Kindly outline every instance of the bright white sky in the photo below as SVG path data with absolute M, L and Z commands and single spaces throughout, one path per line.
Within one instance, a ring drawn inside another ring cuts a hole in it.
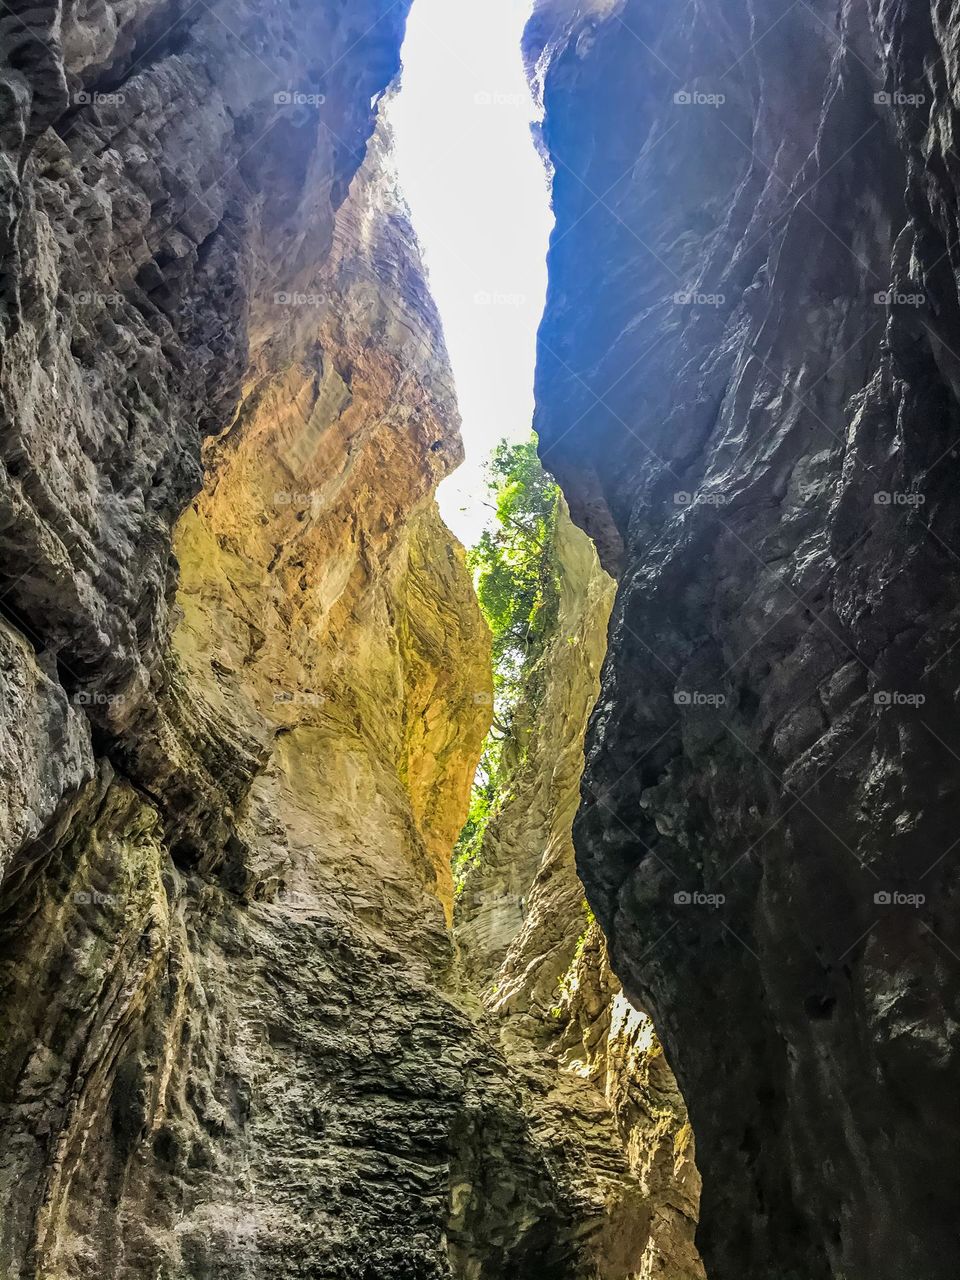
M 459 396 L 466 454 L 466 464 L 441 486 L 438 496 L 443 517 L 464 544 L 473 545 L 489 516 L 482 467 L 500 438 L 526 439 L 532 424 L 535 341 L 546 288 L 545 254 L 552 221 L 546 175 L 528 126 L 535 114 L 522 67 L 520 40 L 533 0 L 414 0 L 404 43 L 401 92 L 390 108 L 400 178 L 426 258 L 432 290 L 441 314 Z

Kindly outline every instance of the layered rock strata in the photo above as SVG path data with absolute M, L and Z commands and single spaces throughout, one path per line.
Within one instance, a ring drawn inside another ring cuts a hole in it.
M 955 1091 L 960 1049 L 956 812 L 960 524 L 954 477 L 959 430 L 956 158 L 958 14 L 952 5 L 871 0 L 698 0 L 683 6 L 612 0 L 577 6 L 542 0 L 527 33 L 527 57 L 545 108 L 542 143 L 552 165 L 556 219 L 537 382 L 540 451 L 619 584 L 575 833 L 579 870 L 627 993 L 652 1013 L 689 1108 L 703 1181 L 699 1245 L 710 1280 L 898 1280 L 955 1276 L 960 1255 L 955 1209 L 960 1187 Z
M 614 587 L 587 536 L 572 523 L 561 500 L 552 544 L 551 569 L 559 587 L 556 619 L 526 677 L 526 698 L 515 714 L 503 753 L 501 794 L 476 858 L 470 863 L 455 910 L 455 934 L 465 979 L 480 993 L 491 1026 L 528 1097 L 531 1112 L 580 1208 L 583 1237 L 596 1275 L 608 1280 L 690 1280 L 703 1275 L 693 1245 L 699 1184 L 684 1106 L 648 1017 L 628 1004 L 609 968 L 602 934 L 586 907 L 574 863 L 572 825 L 577 806 L 587 718 L 597 695 Z

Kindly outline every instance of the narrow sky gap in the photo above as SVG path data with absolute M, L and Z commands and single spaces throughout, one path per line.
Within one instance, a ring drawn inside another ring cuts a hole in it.
M 546 252 L 551 220 L 547 179 L 529 129 L 535 112 L 522 67 L 520 40 L 532 0 L 414 0 L 404 44 L 401 91 L 389 110 L 396 137 L 397 167 L 423 249 L 434 295 L 441 315 L 460 400 L 466 458 L 464 466 L 442 485 L 438 496 L 444 519 L 462 541 L 473 545 L 489 515 L 481 468 L 499 438 L 525 439 L 532 424 L 535 341 L 546 289 Z

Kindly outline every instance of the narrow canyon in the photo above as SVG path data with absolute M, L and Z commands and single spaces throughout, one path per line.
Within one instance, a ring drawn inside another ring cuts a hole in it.
M 505 474 L 490 484 L 507 566 L 519 466 L 536 503 L 533 593 L 510 666 L 478 559 L 445 528 L 434 495 L 463 458 L 456 388 L 426 267 L 394 158 L 389 116 L 411 0 L 8 0 L 0 20 L 0 1280 L 954 1280 L 960 1268 L 960 939 L 954 799 L 960 762 L 960 511 L 950 479 L 960 446 L 959 9 L 945 0 L 532 0 L 521 55 L 541 117 L 533 128 L 555 217 L 537 359 L 534 444 L 499 453 Z

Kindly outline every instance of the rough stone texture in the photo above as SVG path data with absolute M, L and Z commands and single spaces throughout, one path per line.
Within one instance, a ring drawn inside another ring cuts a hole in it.
M 175 574 L 169 528 L 201 484 L 199 437 L 229 424 L 248 362 L 282 364 L 289 352 L 276 342 L 275 295 L 307 290 L 332 240 L 333 219 L 374 124 L 371 102 L 396 72 L 406 3 L 313 4 L 305 14 L 282 2 L 181 5 L 151 3 L 29 4 L 16 0 L 0 16 L 0 465 L 0 606 L 100 734 L 121 737 L 149 699 L 167 634 Z M 59 764 L 66 787 L 90 773 L 72 729 L 70 759 Z M 38 809 L 12 818 L 24 836 L 37 834 L 51 811 Z M 56 685 L 47 687 L 46 721 L 62 716 Z M 15 682 L 42 687 L 25 656 Z M 4 755 L 4 769 L 15 775 L 17 762 Z
M 503 800 L 470 867 L 455 909 L 455 935 L 465 978 L 479 991 L 505 1055 L 524 1086 L 534 1121 L 557 1155 L 559 1177 L 569 1183 L 595 1274 L 607 1280 L 692 1280 L 703 1275 L 693 1245 L 699 1185 L 684 1107 L 647 1016 L 628 1005 L 609 969 L 601 934 L 587 912 L 574 864 L 572 824 L 577 805 L 587 718 L 597 695 L 613 589 L 589 539 L 573 525 L 562 501 L 555 536 L 555 569 L 559 583 L 557 621 L 527 681 L 527 702 L 515 715 L 512 738 L 504 745 Z
M 460 454 L 449 369 L 412 233 L 376 137 L 373 103 L 395 73 L 405 3 L 237 3 L 229 5 L 7 5 L 3 17 L 2 231 L 2 575 L 0 781 L 0 1275 L 9 1280 L 475 1280 L 507 1276 L 587 1280 L 574 1209 L 499 1050 L 457 998 L 445 910 L 452 900 L 448 860 L 490 712 L 489 644 L 458 548 L 439 521 L 431 493 Z M 278 92 L 325 101 L 274 101 Z
M 36 649 L 44 680 L 19 656 L 24 681 L 45 692 L 47 723 L 65 722 L 63 688 L 82 711 L 63 734 L 64 780 L 51 785 L 47 811 L 92 772 L 81 732 L 87 721 L 113 734 L 137 714 L 147 682 L 155 678 L 174 580 L 168 529 L 200 483 L 199 433 L 224 427 L 234 411 L 249 341 L 250 316 L 296 279 L 298 246 L 320 261 L 328 251 L 334 213 L 374 123 L 369 96 L 383 89 L 395 70 L 404 9 L 387 18 L 386 6 L 358 6 L 346 21 L 329 5 L 314 6 L 305 26 L 281 5 L 180 7 L 134 2 L 123 4 L 8 4 L 2 20 L 3 204 L 2 451 L 3 609 Z M 301 91 L 323 74 L 330 111 L 283 111 L 273 95 L 291 85 Z M 283 191 L 271 169 L 296 151 L 310 161 L 310 176 L 294 165 Z M 41 809 L 23 820 L 5 853 L 44 825 Z M 356 145 L 338 153 L 333 132 L 341 116 Z M 257 59 L 262 46 L 272 48 L 277 62 L 271 74 Z M 4 782 L 16 772 L 20 756 L 4 753 Z M 4 725 L 20 732 L 11 702 Z M 257 251 L 269 239 L 273 266 Z M 323 50 L 324 73 L 308 54 Z M 354 63 L 343 56 L 360 39 Z
M 556 221 L 537 381 L 540 452 L 620 582 L 575 833 L 579 869 L 628 995 L 652 1013 L 690 1110 L 703 1186 L 698 1242 L 710 1280 L 944 1280 L 957 1274 L 960 1162 L 955 1094 L 960 1051 L 960 951 L 956 851 L 959 526 L 955 479 L 960 390 L 956 162 L 960 17 L 952 4 L 885 0 L 701 0 L 678 6 L 634 0 L 575 6 L 543 0 L 527 33 L 527 56 L 546 109 L 542 145 L 552 161 Z
M 570 966 L 561 979 L 561 996 L 554 1012 L 562 1035 L 551 1047 L 564 1082 L 576 1079 L 580 1088 L 568 1091 L 583 1099 L 587 1088 L 600 1095 L 614 1124 L 627 1167 L 639 1190 L 622 1221 L 612 1220 L 609 1234 L 602 1242 L 600 1275 L 625 1275 L 642 1280 L 703 1280 L 704 1272 L 694 1241 L 700 1194 L 700 1179 L 685 1105 L 650 1018 L 627 1000 L 609 966 L 607 951 L 599 926 L 593 920 L 579 941 Z M 617 1148 L 596 1119 L 588 1132 L 602 1168 L 617 1169 L 608 1152 Z M 567 1103 L 560 1110 L 577 1116 L 577 1108 Z

